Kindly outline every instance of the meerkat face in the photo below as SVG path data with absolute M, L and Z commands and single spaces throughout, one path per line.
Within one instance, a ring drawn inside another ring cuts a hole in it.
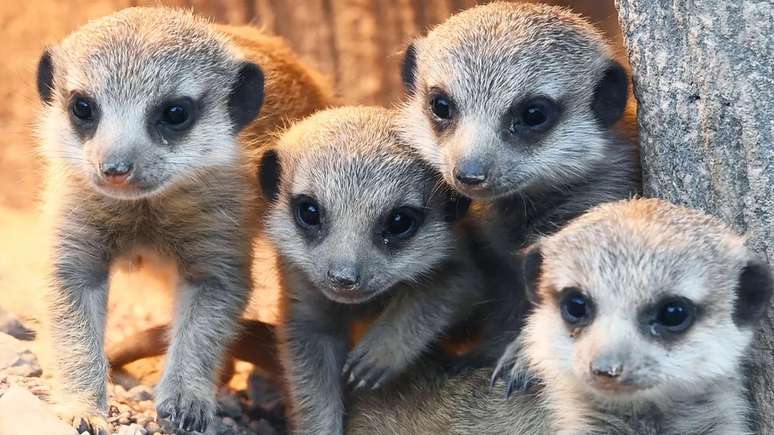
M 491 199 L 514 194 L 536 184 L 560 184 L 583 175 L 587 168 L 602 157 L 608 128 L 620 118 L 625 107 L 628 81 L 625 71 L 611 57 L 608 47 L 598 31 L 578 16 L 557 7 L 496 3 L 473 8 L 454 16 L 408 47 L 403 64 L 403 79 L 409 98 L 403 109 L 402 129 L 406 137 L 455 189 L 472 198 Z
M 45 52 L 39 63 L 38 84 L 41 97 L 45 104 L 41 132 L 47 156 L 61 162 L 103 194 L 120 199 L 136 199 L 156 194 L 171 186 L 186 181 L 194 181 L 211 168 L 236 162 L 239 150 L 235 134 L 257 115 L 262 102 L 264 76 L 256 65 L 239 60 L 222 37 L 210 30 L 207 23 L 187 12 L 161 8 L 132 8 L 92 22 L 70 35 L 60 44 Z
M 260 178 L 267 197 L 274 199 L 269 218 L 269 231 L 284 258 L 302 271 L 307 278 L 331 300 L 341 303 L 362 303 L 388 290 L 400 282 L 419 283 L 450 255 L 454 241 L 448 212 L 454 208 L 449 189 L 442 187 L 440 178 L 407 147 L 397 141 L 388 110 L 362 107 L 325 111 L 295 125 L 280 140 L 276 151 L 270 151 L 263 157 Z
M 537 305 L 525 331 L 526 347 L 531 366 L 545 378 L 561 385 L 590 393 L 596 400 L 610 404 L 669 403 L 668 399 L 697 394 L 716 381 L 738 376 L 741 359 L 751 340 L 755 324 L 764 314 L 772 292 L 771 274 L 765 264 L 755 260 L 739 238 L 716 221 L 695 211 L 677 207 L 660 200 L 636 200 L 602 206 L 573 222 L 564 230 L 542 241 L 527 254 L 525 269 L 529 293 Z

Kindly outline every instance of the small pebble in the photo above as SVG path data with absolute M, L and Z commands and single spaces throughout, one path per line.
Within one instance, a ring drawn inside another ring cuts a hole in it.
M 139 410 L 140 409 L 146 411 L 151 411 L 155 410 L 155 406 L 152 400 L 145 400 L 138 403 Z
M 277 435 L 277 431 L 265 420 L 260 420 L 256 421 L 252 421 L 249 426 L 252 430 L 259 435 Z
M 136 424 L 132 424 L 128 426 L 123 426 L 118 430 L 118 435 L 146 435 L 147 433 L 146 429 Z
M 146 430 L 150 433 L 154 433 L 152 434 L 159 433 L 161 430 L 161 426 L 160 428 L 159 424 L 154 421 L 149 421 L 145 426 Z
M 139 402 L 145 401 L 149 401 L 153 400 L 153 394 L 152 389 L 144 385 L 139 385 L 132 388 L 127 392 L 127 396 L 133 400 Z
M 122 400 L 127 398 L 127 391 L 120 385 L 114 385 L 113 391 L 114 397 L 118 399 L 122 399 Z
M 119 416 L 117 420 L 118 424 L 123 425 L 129 425 L 131 422 L 130 417 L 131 415 L 129 411 L 123 411 Z
M 218 407 L 220 414 L 230 417 L 235 418 L 239 418 L 243 413 L 242 409 L 242 405 L 239 399 L 235 395 L 231 394 L 218 394 Z

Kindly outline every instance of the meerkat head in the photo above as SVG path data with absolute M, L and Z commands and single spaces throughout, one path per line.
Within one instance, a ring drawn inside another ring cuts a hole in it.
M 86 180 L 100 193 L 120 199 L 136 199 L 160 193 L 166 188 L 187 180 L 195 180 L 207 169 L 235 162 L 238 157 L 237 133 L 258 114 L 263 99 L 263 74 L 257 65 L 239 59 L 224 37 L 211 30 L 207 22 L 185 11 L 162 8 L 131 8 L 88 23 L 42 55 L 38 69 L 38 90 L 44 106 L 41 130 L 45 155 L 64 164 L 71 172 Z
M 260 165 L 259 176 L 265 196 L 272 201 L 268 219 L 269 232 L 282 256 L 301 271 L 327 298 L 340 303 L 359 303 L 367 301 L 401 282 L 420 282 L 449 257 L 454 243 L 451 222 L 463 213 L 465 200 L 455 198 L 451 190 L 445 187 L 440 177 L 409 148 L 399 141 L 394 131 L 393 116 L 388 110 L 379 108 L 351 107 L 320 112 L 293 126 L 281 137 L 276 148 L 264 154 Z
M 537 184 L 560 184 L 580 178 L 590 165 L 602 157 L 610 127 L 622 116 L 626 104 L 628 79 L 625 71 L 613 58 L 607 43 L 598 31 L 581 17 L 563 9 L 546 5 L 495 3 L 462 11 L 409 45 L 405 53 L 402 75 L 408 98 L 403 110 L 402 130 L 427 161 L 437 168 L 454 188 L 470 197 L 485 200 L 511 195 Z
M 738 378 L 744 354 L 751 341 L 756 324 L 768 307 L 772 291 L 772 278 L 768 266 L 756 259 L 744 245 L 743 240 L 716 220 L 698 212 L 655 199 L 626 201 L 600 206 L 574 221 L 560 232 L 541 241 L 527 252 L 525 270 L 528 293 L 536 306 L 525 330 L 525 353 L 531 367 L 551 384 L 588 393 L 599 402 L 608 404 L 667 403 L 672 399 L 699 394 L 720 380 Z

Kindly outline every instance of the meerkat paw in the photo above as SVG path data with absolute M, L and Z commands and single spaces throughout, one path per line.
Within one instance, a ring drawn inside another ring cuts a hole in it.
M 216 405 L 213 398 L 208 398 L 204 399 L 191 392 L 181 391 L 169 394 L 165 394 L 159 390 L 156 408 L 158 419 L 168 421 L 174 428 L 188 432 L 192 431 L 201 432 L 205 432 L 214 417 Z
M 499 360 L 495 368 L 491 378 L 491 388 L 497 383 L 498 379 L 502 379 L 506 384 L 506 398 L 510 397 L 514 391 L 527 391 L 535 385 L 537 380 L 532 375 L 522 355 L 520 342 L 516 341 L 508 346 L 503 355 Z
M 405 366 L 396 360 L 394 353 L 391 357 L 387 352 L 372 352 L 367 348 L 358 346 L 350 353 L 342 371 L 342 374 L 347 384 L 357 390 L 364 388 L 373 390 L 377 389 L 397 376 Z
M 95 409 L 76 409 L 70 406 L 57 406 L 55 409 L 56 414 L 64 421 L 76 429 L 79 434 L 86 432 L 93 435 L 110 435 L 111 431 L 105 415 Z

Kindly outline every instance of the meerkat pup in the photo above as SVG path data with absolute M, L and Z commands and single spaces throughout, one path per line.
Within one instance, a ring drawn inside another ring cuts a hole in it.
M 383 108 L 349 107 L 319 112 L 290 128 L 279 141 L 276 149 L 266 153 L 261 162 L 260 177 L 265 196 L 273 201 L 267 216 L 267 232 L 277 247 L 282 277 L 281 323 L 279 327 L 280 353 L 288 386 L 292 429 L 299 434 L 334 434 L 343 432 L 345 411 L 345 384 L 357 389 L 373 389 L 385 384 L 421 357 L 451 325 L 467 316 L 477 298 L 481 279 L 462 245 L 465 240 L 456 236 L 454 222 L 464 211 L 464 204 L 442 182 L 441 178 L 396 136 L 393 113 Z M 348 342 L 352 322 L 377 317 L 351 351 Z
M 714 218 L 652 198 L 605 204 L 572 222 L 567 228 L 531 247 L 524 262 L 527 291 L 536 306 L 521 337 L 509 347 L 497 369 L 511 383 L 521 381 L 531 372 L 544 387 L 541 395 L 552 414 L 553 428 L 560 434 L 610 433 L 603 424 L 607 415 L 622 422 L 633 433 L 674 434 L 748 434 L 742 363 L 757 325 L 769 305 L 772 291 L 771 270 L 744 246 L 744 241 Z
M 490 391 L 484 385 L 484 368 L 446 379 L 433 375 L 417 378 L 381 395 L 369 394 L 354 403 L 349 431 L 353 434 L 457 433 L 462 434 L 634 434 L 667 435 L 690 434 L 750 434 L 745 422 L 746 412 L 742 366 L 755 329 L 770 303 L 773 283 L 769 267 L 754 256 L 739 237 L 711 216 L 656 199 L 641 199 L 601 205 L 569 224 L 566 228 L 529 248 L 525 263 L 526 289 L 535 306 L 520 337 L 509 347 L 494 375 L 504 377 L 506 382 L 496 382 Z
M 539 236 L 555 232 L 571 219 L 599 203 L 626 198 L 639 191 L 640 182 L 637 146 L 617 136 L 612 127 L 623 115 L 627 98 L 628 77 L 599 31 L 581 17 L 565 9 L 545 5 L 496 2 L 462 11 L 409 45 L 405 55 L 402 74 L 407 94 L 400 122 L 403 135 L 454 189 L 475 200 L 470 211 L 483 238 L 482 253 L 490 276 L 514 269 L 512 254 L 534 242 Z M 484 337 L 499 340 L 504 322 L 512 325 L 515 332 L 524 309 L 494 299 L 491 304 L 492 328 L 485 328 Z M 490 344 L 483 358 L 494 363 L 509 339 Z M 513 312 L 496 314 L 499 306 L 510 306 Z M 501 281 L 510 283 L 520 278 L 506 275 Z
M 216 29 L 231 39 L 246 59 L 259 65 L 265 77 L 264 98 L 260 111 L 260 116 L 245 126 L 240 135 L 240 141 L 250 154 L 260 153 L 263 146 L 271 142 L 278 131 L 290 124 L 336 103 L 331 84 L 319 71 L 304 63 L 282 38 L 270 35 L 252 26 L 215 25 Z M 235 358 L 248 361 L 279 377 L 279 365 L 274 351 L 275 343 L 272 326 L 256 321 L 255 310 L 249 305 L 230 351 Z M 108 347 L 107 352 L 111 368 L 119 367 L 139 359 L 164 354 L 168 346 L 168 325 L 160 325 L 140 332 Z M 265 290 L 274 291 L 278 286 L 272 265 L 274 253 L 266 246 L 265 235 L 259 234 L 254 241 L 253 274 L 253 295 Z M 260 200 L 257 207 L 263 207 Z
M 98 433 L 105 431 L 107 361 L 103 348 L 106 304 L 111 263 L 137 248 L 149 248 L 175 260 L 179 273 L 179 292 L 166 369 L 156 390 L 157 413 L 180 429 L 204 431 L 215 412 L 215 375 L 250 291 L 251 239 L 255 223 L 252 181 L 242 167 L 243 157 L 235 136 L 256 117 L 262 104 L 263 74 L 257 65 L 243 60 L 228 40 L 203 20 L 185 11 L 161 8 L 132 8 L 92 21 L 43 54 L 39 62 L 38 87 L 44 105 L 40 129 L 42 152 L 49 164 L 45 205 L 52 229 L 51 313 L 52 335 L 61 382 L 60 412 L 74 424 Z

